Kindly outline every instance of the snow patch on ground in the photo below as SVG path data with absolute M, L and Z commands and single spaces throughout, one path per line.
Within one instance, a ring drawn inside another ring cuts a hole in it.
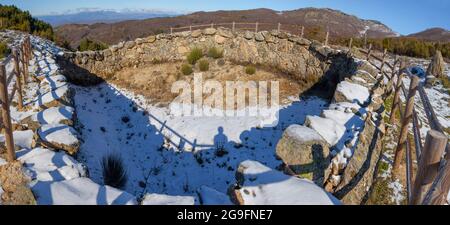
M 340 201 L 327 192 L 310 181 L 305 179 L 301 179 L 291 176 L 286 175 L 281 172 L 272 169 L 258 162 L 247 160 L 241 163 L 240 167 L 246 168 L 242 171 L 244 178 L 244 182 L 239 190 L 245 205 L 292 205 L 296 204 L 303 205 L 329 205 L 340 204 Z
M 61 144 L 68 145 L 68 146 L 73 145 L 79 142 L 78 138 L 78 134 L 75 130 L 75 129 L 69 126 L 62 124 L 44 124 L 46 125 L 42 125 L 38 132 L 39 137 L 45 141 L 52 143 L 57 143 Z

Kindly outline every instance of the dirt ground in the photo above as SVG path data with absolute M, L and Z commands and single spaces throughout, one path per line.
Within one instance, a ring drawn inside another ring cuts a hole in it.
M 203 82 L 211 79 L 221 82 L 225 94 L 225 81 L 254 81 L 258 84 L 258 81 L 268 81 L 268 93 L 270 93 L 270 81 L 279 81 L 280 99 L 280 104 L 285 104 L 291 101 L 288 97 L 297 96 L 303 91 L 302 85 L 295 81 L 285 74 L 271 72 L 260 68 L 256 68 L 256 73 L 252 75 L 246 74 L 245 70 L 246 66 L 236 65 L 230 62 L 227 62 L 222 59 L 214 59 L 208 58 L 209 64 L 209 71 L 201 72 L 197 65 L 192 66 L 194 72 L 189 75 L 182 75 L 181 68 L 184 62 L 168 63 L 163 63 L 150 65 L 136 68 L 128 68 L 116 73 L 110 82 L 116 85 L 147 97 L 151 103 L 169 104 L 179 93 L 171 93 L 171 89 L 172 85 L 175 81 L 182 80 L 189 82 L 193 88 L 193 81 L 194 73 L 202 72 Z

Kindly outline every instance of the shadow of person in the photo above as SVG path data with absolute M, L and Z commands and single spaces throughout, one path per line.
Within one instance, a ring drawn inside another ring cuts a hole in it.
M 218 134 L 215 135 L 213 139 L 215 148 L 218 149 L 222 149 L 227 142 L 228 144 L 228 138 L 224 133 L 224 128 L 220 126 L 219 128 L 218 126 Z

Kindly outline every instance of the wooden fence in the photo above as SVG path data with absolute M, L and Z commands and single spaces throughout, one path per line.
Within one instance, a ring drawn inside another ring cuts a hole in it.
M 8 162 L 13 162 L 16 158 L 15 153 L 12 123 L 10 113 L 10 105 L 17 92 L 18 95 L 18 109 L 22 111 L 24 106 L 23 104 L 22 85 L 26 85 L 29 73 L 28 68 L 32 53 L 31 46 L 30 37 L 26 36 L 20 44 L 12 49 L 12 53 L 1 62 L 0 63 L 0 96 L 2 123 L 1 125 L 4 130 L 6 151 L 7 153 L 6 157 Z M 12 60 L 14 68 L 10 74 L 6 71 L 6 65 L 10 63 Z M 10 94 L 8 89 L 14 77 L 17 78 L 16 79 Z
M 396 55 L 393 66 L 386 62 L 387 50 L 383 52 L 382 58 L 376 56 L 372 54 L 372 48 L 371 44 L 367 50 L 359 50 L 366 55 L 366 59 L 382 73 L 390 79 L 397 82 L 393 85 L 394 91 L 394 98 L 389 120 L 391 124 L 396 124 L 395 114 L 400 113 L 400 129 L 397 146 L 395 152 L 392 174 L 394 178 L 398 178 L 400 174 L 400 168 L 404 156 L 406 159 L 406 180 L 407 198 L 409 204 L 444 204 L 450 187 L 450 154 L 448 144 L 448 138 L 439 122 L 432 106 L 422 84 L 417 76 L 412 74 L 408 69 L 404 59 L 399 59 Z M 419 122 L 415 106 L 415 98 L 417 91 L 423 105 L 430 129 L 427 134 L 424 145 L 422 145 Z M 404 75 L 410 78 L 409 90 L 406 89 L 402 79 Z M 413 164 L 413 150 L 417 161 L 417 171 L 414 175 Z M 413 143 L 408 140 L 409 128 L 412 123 Z M 382 68 L 387 65 L 391 70 L 391 75 L 387 74 Z M 372 58 L 382 63 L 380 67 L 370 61 Z M 406 102 L 402 102 L 400 95 L 403 93 Z M 401 63 L 399 67 L 396 71 L 397 63 Z M 442 157 L 446 151 L 445 158 Z

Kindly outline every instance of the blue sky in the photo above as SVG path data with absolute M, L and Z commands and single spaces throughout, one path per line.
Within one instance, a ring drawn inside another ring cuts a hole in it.
M 29 10 L 34 15 L 41 15 L 55 13 L 59 13 L 80 8 L 125 9 L 154 9 L 176 11 L 180 12 L 221 10 L 263 8 L 269 8 L 277 10 L 287 10 L 308 7 L 331 8 L 340 10 L 347 13 L 355 15 L 361 18 L 379 20 L 401 34 L 408 34 L 420 31 L 432 27 L 442 27 L 450 30 L 450 0 L 0 0 L 0 4 L 13 4 L 23 9 Z

